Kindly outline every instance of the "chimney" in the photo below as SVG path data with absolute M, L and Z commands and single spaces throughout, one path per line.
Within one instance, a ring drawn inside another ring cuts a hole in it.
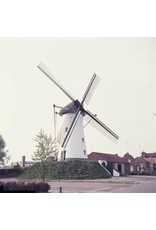
M 146 152 L 143 152 L 141 153 L 143 158 L 146 158 Z

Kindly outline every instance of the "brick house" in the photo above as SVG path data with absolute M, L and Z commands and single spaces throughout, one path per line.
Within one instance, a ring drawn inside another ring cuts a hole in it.
M 144 158 L 149 164 L 149 171 L 152 175 L 154 173 L 155 175 L 156 171 L 156 157 L 152 157 L 150 158 Z
M 135 173 L 136 172 L 136 168 L 135 159 L 132 155 L 127 152 L 123 157 L 127 159 L 130 164 L 130 173 Z
M 142 152 L 141 154 L 143 158 L 156 158 L 156 153 L 154 152 L 155 153 L 150 153 Z
M 141 155 L 141 157 L 139 157 L 135 158 L 135 161 L 136 173 L 140 173 L 141 172 L 153 174 L 154 173 L 155 175 L 156 171 L 156 153 L 150 153 L 142 152 Z
M 145 158 L 141 157 L 137 157 L 136 159 L 135 157 L 135 161 L 136 173 L 141 173 L 139 172 L 143 173 L 141 172 L 149 173 L 150 171 L 150 164 Z
M 112 176 L 115 176 L 115 172 L 118 172 L 120 176 L 127 175 L 131 174 L 130 173 L 130 164 L 126 158 L 118 156 L 117 154 L 100 153 L 98 152 L 91 152 L 88 156 L 88 160 L 90 160 L 99 161 L 99 160 L 104 162 L 105 164 L 106 169 L 110 172 Z

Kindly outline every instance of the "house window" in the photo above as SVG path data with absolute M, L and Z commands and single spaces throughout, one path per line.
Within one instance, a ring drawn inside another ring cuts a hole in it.
M 143 163 L 140 164 L 141 168 L 143 168 Z
M 130 172 L 133 172 L 134 170 L 134 166 L 130 166 Z
M 139 173 L 140 169 L 140 168 L 137 164 L 137 170 Z
M 141 172 L 144 172 L 144 168 L 141 168 Z

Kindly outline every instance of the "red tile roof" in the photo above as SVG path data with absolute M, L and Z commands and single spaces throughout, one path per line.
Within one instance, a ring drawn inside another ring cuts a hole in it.
M 142 156 L 145 158 L 156 157 L 156 152 L 150 153 L 142 152 Z
M 104 160 L 109 162 L 120 163 L 129 163 L 127 159 L 123 157 L 121 157 L 116 154 L 98 153 L 100 152 L 93 152 L 89 154 L 88 157 L 89 160 Z
M 135 160 L 136 165 L 138 163 L 146 163 L 148 162 L 144 159 L 146 158 L 140 157 L 136 157 Z
M 156 153 L 146 153 L 146 157 L 156 157 Z
M 156 158 L 152 157 L 154 158 L 144 158 L 144 160 L 148 161 L 150 163 L 156 164 Z
M 127 153 L 122 157 L 126 157 L 124 158 L 129 159 L 134 160 L 135 159 L 131 154 Z

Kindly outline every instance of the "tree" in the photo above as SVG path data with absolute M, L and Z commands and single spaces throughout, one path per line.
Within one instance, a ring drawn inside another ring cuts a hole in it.
M 57 159 L 58 150 L 56 140 L 53 140 L 51 135 L 47 136 L 49 135 L 45 134 L 43 130 L 41 129 L 38 135 L 37 134 L 35 139 L 32 139 L 37 143 L 36 147 L 37 149 L 32 157 L 32 159 L 36 161 L 40 161 L 42 166 L 42 179 L 44 182 L 45 178 L 45 161 L 46 161 L 48 157 L 52 156 L 56 158 Z
M 7 155 L 8 151 L 9 150 L 5 150 L 6 144 L 1 134 L 0 136 L 0 165 L 4 165 L 10 160 L 10 156 Z

